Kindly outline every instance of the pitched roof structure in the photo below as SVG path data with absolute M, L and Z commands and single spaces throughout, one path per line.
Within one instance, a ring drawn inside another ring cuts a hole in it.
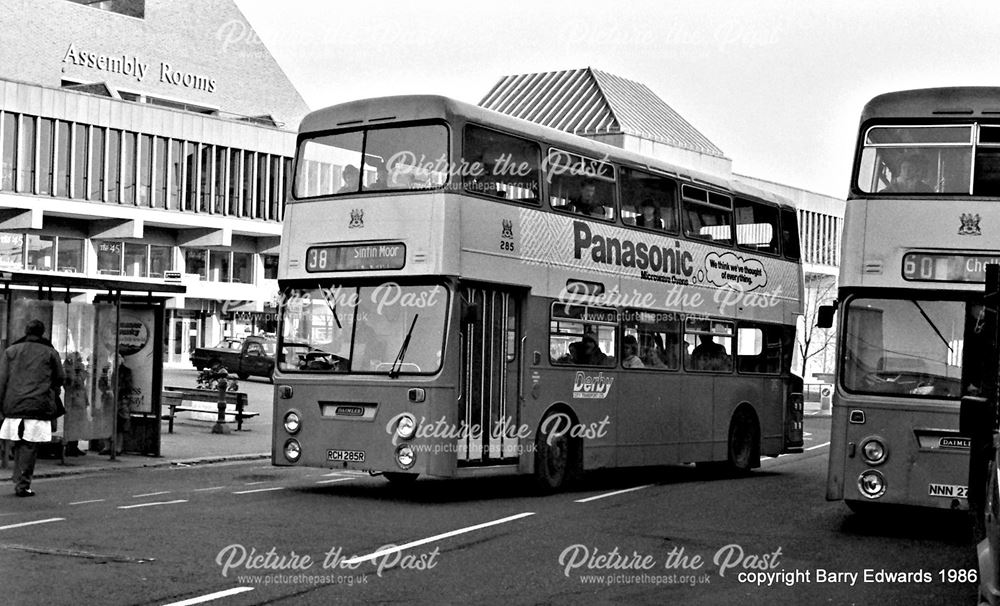
M 651 140 L 715 157 L 724 158 L 723 152 L 647 87 L 640 83 L 588 67 L 575 70 L 504 76 L 478 104 L 483 107 L 582 136 L 623 134 Z

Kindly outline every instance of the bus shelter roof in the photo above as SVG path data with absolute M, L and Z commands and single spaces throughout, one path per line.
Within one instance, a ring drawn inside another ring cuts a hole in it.
M 143 293 L 161 293 L 184 294 L 186 290 L 186 285 L 161 282 L 150 282 L 103 277 L 99 278 L 59 274 L 30 273 L 24 272 L 0 271 L 0 285 L 7 286 L 25 286 L 108 291 L 116 292 Z

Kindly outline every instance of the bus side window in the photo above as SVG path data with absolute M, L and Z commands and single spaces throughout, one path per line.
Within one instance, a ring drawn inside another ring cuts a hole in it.
M 493 197 L 530 203 L 537 203 L 539 199 L 540 148 L 535 142 L 511 136 L 473 125 L 465 127 L 463 160 L 469 164 L 463 171 L 463 187 L 470 192 Z

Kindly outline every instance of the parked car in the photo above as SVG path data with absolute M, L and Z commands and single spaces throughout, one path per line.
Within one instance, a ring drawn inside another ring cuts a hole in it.
M 220 363 L 231 373 L 235 373 L 242 381 L 251 376 L 259 376 L 271 378 L 275 364 L 275 357 L 276 341 L 271 338 L 256 336 L 250 336 L 241 340 L 230 338 L 225 339 L 214 347 L 208 348 L 196 348 L 190 358 L 193 366 L 199 370 L 213 367 L 216 363 Z

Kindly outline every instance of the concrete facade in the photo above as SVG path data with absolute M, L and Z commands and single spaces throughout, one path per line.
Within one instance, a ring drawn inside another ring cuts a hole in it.
M 309 109 L 232 2 L 185 0 L 126 1 L 141 17 L 103 10 L 116 1 L 86 5 L 64 0 L 1 0 L 0 10 L 0 153 L 0 269 L 71 274 L 143 282 L 182 281 L 188 294 L 167 301 L 165 362 L 187 366 L 190 348 L 213 344 L 224 336 L 273 329 L 273 303 L 277 295 L 276 264 L 285 196 L 290 183 L 295 128 Z

